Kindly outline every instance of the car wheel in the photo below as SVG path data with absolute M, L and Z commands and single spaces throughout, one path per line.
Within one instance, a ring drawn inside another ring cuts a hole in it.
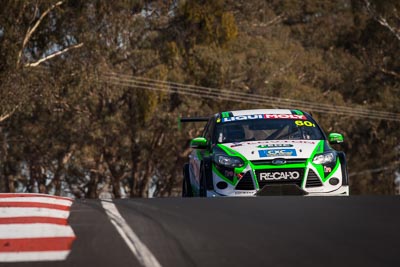
M 201 164 L 200 175 L 200 179 L 199 196 L 202 197 L 206 197 L 207 187 L 206 181 L 207 182 L 205 169 L 204 164 L 204 163 Z
M 189 170 L 189 165 L 190 164 L 186 163 L 183 168 L 183 174 L 182 191 L 182 197 L 193 197 L 193 193 L 190 181 Z
M 207 191 L 209 190 L 213 190 L 212 170 L 212 166 L 211 159 L 210 157 L 205 157 L 202 162 L 201 164 L 200 173 L 200 181 L 199 196 L 202 197 L 207 197 Z

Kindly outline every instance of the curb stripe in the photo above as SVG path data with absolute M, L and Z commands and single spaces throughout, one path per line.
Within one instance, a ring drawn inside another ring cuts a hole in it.
M 0 207 L 0 218 L 21 217 L 48 217 L 61 218 L 66 219 L 69 215 L 69 211 L 57 210 L 53 209 L 41 208 L 28 208 L 16 207 L 18 208 L 10 207 Z
M 0 239 L 0 252 L 16 252 L 39 251 L 64 251 L 69 249 L 76 237 L 52 237 L 50 238 L 40 238 L 18 239 Z
M 65 210 L 65 211 L 70 209 L 69 206 L 60 205 L 54 204 L 43 203 L 35 202 L 0 202 L 0 207 L 15 207 L 34 208 L 44 208 L 61 210 Z
M 31 198 L 36 197 L 49 198 L 62 200 L 66 200 L 71 202 L 74 200 L 72 199 L 67 197 L 55 196 L 43 194 L 39 194 L 23 193 L 1 193 L 0 196 L 0 198 L 7 198 L 24 197 Z
M 62 218 L 42 217 L 12 217 L 8 218 L 0 218 L 0 224 L 22 224 L 41 223 L 55 224 L 62 225 L 67 225 L 68 223 L 67 219 Z
M 25 238 L 31 238 L 54 237 L 73 237 L 75 236 L 70 226 L 60 225 L 41 223 L 35 224 L 0 224 L 0 235 L 1 239 L 5 239 L 10 238 L 10 239 Z
M 44 261 L 59 261 L 66 260 L 71 250 L 72 244 L 76 238 L 72 229 L 67 220 L 70 214 L 70 210 L 73 200 L 69 198 L 39 194 L 26 194 L 0 193 L 0 262 L 21 262 Z
M 127 223 L 123 217 L 122 217 L 114 203 L 110 199 L 109 201 L 101 200 L 102 205 L 111 222 L 112 223 L 131 251 L 138 260 L 142 266 L 147 267 L 161 267 L 161 265 L 155 257 L 143 242 L 139 238 Z
M 0 253 L 0 262 L 22 262 L 43 261 L 61 261 L 65 260 L 68 255 L 70 251 L 66 250 L 67 251 L 61 251 L 39 252 L 16 252 Z
M 19 202 L 32 203 L 30 202 L 42 203 L 53 204 L 66 206 L 70 207 L 71 206 L 73 202 L 69 200 L 61 199 L 50 198 L 42 197 L 33 197 L 29 198 L 25 197 L 1 197 L 0 195 L 0 203 L 3 202 Z

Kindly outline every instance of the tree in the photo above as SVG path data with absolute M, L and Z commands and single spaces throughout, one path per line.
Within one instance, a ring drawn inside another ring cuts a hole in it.
M 357 107 L 376 112 L 383 110 L 399 113 L 399 41 L 397 36 L 398 6 L 392 1 L 260 1 L 118 1 L 113 3 L 94 1 L 6 1 L 0 11 L 0 191 L 28 191 L 93 198 L 108 196 L 128 197 L 166 196 L 180 194 L 181 168 L 189 153 L 188 140 L 200 134 L 202 125 L 187 124 L 179 130 L 177 118 L 184 116 L 205 116 L 224 110 L 255 108 L 282 107 L 280 103 L 272 102 L 259 106 L 250 100 L 241 102 L 221 100 L 239 93 L 252 95 L 256 98 L 277 97 L 341 106 Z M 343 117 L 322 113 L 317 109 L 312 113 L 327 131 L 337 131 L 345 134 L 346 144 L 341 147 L 348 155 L 352 191 L 356 193 L 392 193 L 393 169 L 398 168 L 399 122 L 351 117 Z M 181 87 L 191 88 L 191 95 L 180 94 Z

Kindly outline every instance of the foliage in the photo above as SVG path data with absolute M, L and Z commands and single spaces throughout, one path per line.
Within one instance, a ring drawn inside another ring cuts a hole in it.
M 361 107 L 372 112 L 381 111 L 400 113 L 399 93 L 400 87 L 400 44 L 398 22 L 400 9 L 395 1 L 312 1 L 276 0 L 226 1 L 113 1 L 19 1 L 4 1 L 0 15 L 0 192 L 26 191 L 75 196 L 79 198 L 168 196 L 179 194 L 182 167 L 189 153 L 188 140 L 200 134 L 202 125 L 190 123 L 179 129 L 177 119 L 182 116 L 204 116 L 223 110 L 280 107 L 276 102 L 266 106 L 222 100 L 217 97 L 229 97 L 220 89 L 214 98 L 202 87 L 226 89 L 234 93 L 249 93 L 256 97 L 269 96 L 342 106 Z M 353 117 L 340 117 L 315 111 L 314 115 L 327 132 L 343 132 L 347 142 L 341 147 L 348 156 L 352 192 L 356 194 L 393 194 L 394 171 L 399 167 L 399 122 Z M 178 86 L 167 82 L 194 85 L 192 95 L 180 94 Z

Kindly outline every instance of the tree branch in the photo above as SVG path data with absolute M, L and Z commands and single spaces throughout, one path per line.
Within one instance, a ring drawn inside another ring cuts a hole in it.
M 17 109 L 18 109 L 19 105 L 16 106 L 8 113 L 4 115 L 0 116 L 0 122 L 1 122 L 7 119 L 12 115 L 14 114 Z
M 28 63 L 23 66 L 27 67 L 35 67 L 48 60 L 55 57 L 65 53 L 68 51 L 72 49 L 79 48 L 83 46 L 83 43 L 79 43 L 79 44 L 74 45 L 66 48 L 60 51 L 58 51 L 43 58 L 37 61 L 32 63 Z
M 390 70 L 384 69 L 386 68 L 381 68 L 381 70 L 380 68 L 381 72 L 385 73 L 385 74 L 393 76 L 397 78 L 398 79 L 400 79 L 400 74 Z
M 376 10 L 373 10 L 373 9 L 369 0 L 364 0 L 366 8 L 367 8 L 367 12 L 370 13 L 374 20 L 380 24 L 394 34 L 396 38 L 400 41 L 400 29 L 396 29 L 396 28 L 392 26 L 388 23 L 386 18 L 381 15 L 377 14 Z M 395 12 L 397 12 L 397 9 L 394 9 Z M 397 19 L 397 14 L 395 14 L 395 15 Z
M 39 26 L 40 24 L 50 11 L 63 4 L 63 1 L 59 1 L 46 10 L 45 11 L 36 22 L 32 28 L 29 27 L 25 36 L 22 46 L 21 50 L 19 52 L 17 62 L 17 67 L 20 64 L 23 51 L 24 50 L 32 35 L 36 30 Z
M 285 20 L 285 16 L 282 14 L 277 16 L 276 17 L 269 21 L 265 23 L 253 23 L 252 26 L 264 27 L 268 27 L 275 24 L 280 23 L 284 18 Z
M 385 18 L 381 16 L 378 16 L 376 19 L 377 22 L 391 31 L 400 42 L 400 32 L 389 24 Z

